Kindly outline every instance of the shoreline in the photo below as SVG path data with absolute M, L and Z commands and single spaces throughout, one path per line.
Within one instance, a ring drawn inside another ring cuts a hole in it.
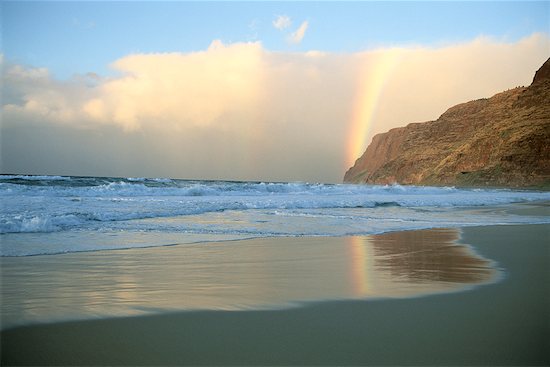
M 65 322 L 19 327 L 1 331 L 2 365 L 38 364 L 43 365 L 183 365 L 258 365 L 275 364 L 359 365 L 364 364 L 387 365 L 465 365 L 469 364 L 530 365 L 546 365 L 550 363 L 550 296 L 546 286 L 550 277 L 547 241 L 550 237 L 550 224 L 532 225 L 463 227 L 460 243 L 469 244 L 480 255 L 497 263 L 505 272 L 505 280 L 461 292 L 439 294 L 412 298 L 315 302 L 288 309 L 252 311 L 188 311 L 154 315 Z
M 365 300 L 419 297 L 435 294 L 459 292 L 496 282 L 502 277 L 502 272 L 469 245 L 460 241 L 461 231 L 455 228 L 433 228 L 429 229 L 398 231 L 361 236 L 315 237 L 262 237 L 253 239 L 139 248 L 61 254 L 0 258 L 5 282 L 2 291 L 4 302 L 1 329 L 40 324 L 154 314 L 181 311 L 220 310 L 281 310 L 325 301 L 361 299 Z

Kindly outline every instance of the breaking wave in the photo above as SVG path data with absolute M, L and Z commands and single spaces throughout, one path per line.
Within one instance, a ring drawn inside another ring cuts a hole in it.
M 18 246 L 30 239 L 16 236 L 27 234 L 108 233 L 109 240 L 128 243 L 153 231 L 157 235 L 146 238 L 161 238 L 170 232 L 180 242 L 185 242 L 190 235 L 216 235 L 215 239 L 234 236 L 241 238 L 281 235 L 294 236 L 334 236 L 376 233 L 388 231 L 453 226 L 457 227 L 484 224 L 550 223 L 549 216 L 517 216 L 506 212 L 505 206 L 515 203 L 550 201 L 550 192 L 484 189 L 464 189 L 452 187 L 423 187 L 392 185 L 380 186 L 337 184 L 215 181 L 182 180 L 165 178 L 121 178 L 4 175 L 0 177 L 0 226 L 2 254 L 18 254 Z M 42 237 L 35 245 L 41 249 L 25 249 L 26 253 L 49 253 L 43 246 L 53 246 Z M 67 245 L 68 251 L 77 251 L 77 245 Z

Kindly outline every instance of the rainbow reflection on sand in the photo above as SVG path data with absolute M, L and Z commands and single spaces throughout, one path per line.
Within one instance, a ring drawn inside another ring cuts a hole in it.
M 350 237 L 299 237 L 269 238 L 153 248 L 23 257 L 0 257 L 3 272 L 2 311 L 3 327 L 40 322 L 136 315 L 189 310 L 256 310 L 294 307 L 307 302 L 387 298 L 403 298 L 459 291 L 493 282 L 500 276 L 491 261 L 479 256 L 467 246 L 458 243 L 459 229 L 436 229 Z

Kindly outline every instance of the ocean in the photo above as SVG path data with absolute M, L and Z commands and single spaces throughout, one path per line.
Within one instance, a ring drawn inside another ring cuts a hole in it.
M 464 189 L 451 187 L 375 186 L 342 184 L 210 181 L 161 178 L 124 178 L 4 175 L 0 177 L 1 315 L 0 329 L 53 322 L 147 315 L 196 310 L 279 310 L 315 302 L 343 300 L 398 299 L 464 291 L 498 282 L 508 275 L 506 266 L 477 250 L 477 243 L 469 244 L 461 240 L 463 227 L 500 225 L 535 224 L 550 223 L 550 192 L 498 189 Z M 516 244 L 518 253 L 529 252 L 533 241 Z
M 2 257 L 28 256 L 190 244 L 271 237 L 358 236 L 396 231 L 435 228 L 458 228 L 467 226 L 550 223 L 549 215 L 518 213 L 526 204 L 550 200 L 550 192 L 503 189 L 467 189 L 451 187 L 423 187 L 392 185 L 378 186 L 342 184 L 184 180 L 179 179 L 1 175 L 0 180 L 0 244 Z

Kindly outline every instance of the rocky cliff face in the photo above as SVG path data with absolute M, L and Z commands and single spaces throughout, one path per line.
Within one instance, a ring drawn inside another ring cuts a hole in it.
M 392 183 L 430 185 L 483 186 L 550 186 L 550 58 L 536 73 L 532 84 L 528 87 L 517 88 L 500 93 L 488 99 L 482 99 L 460 104 L 449 109 L 435 121 L 411 124 L 375 136 L 365 152 L 345 174 L 344 182 L 355 183 L 384 184 Z

